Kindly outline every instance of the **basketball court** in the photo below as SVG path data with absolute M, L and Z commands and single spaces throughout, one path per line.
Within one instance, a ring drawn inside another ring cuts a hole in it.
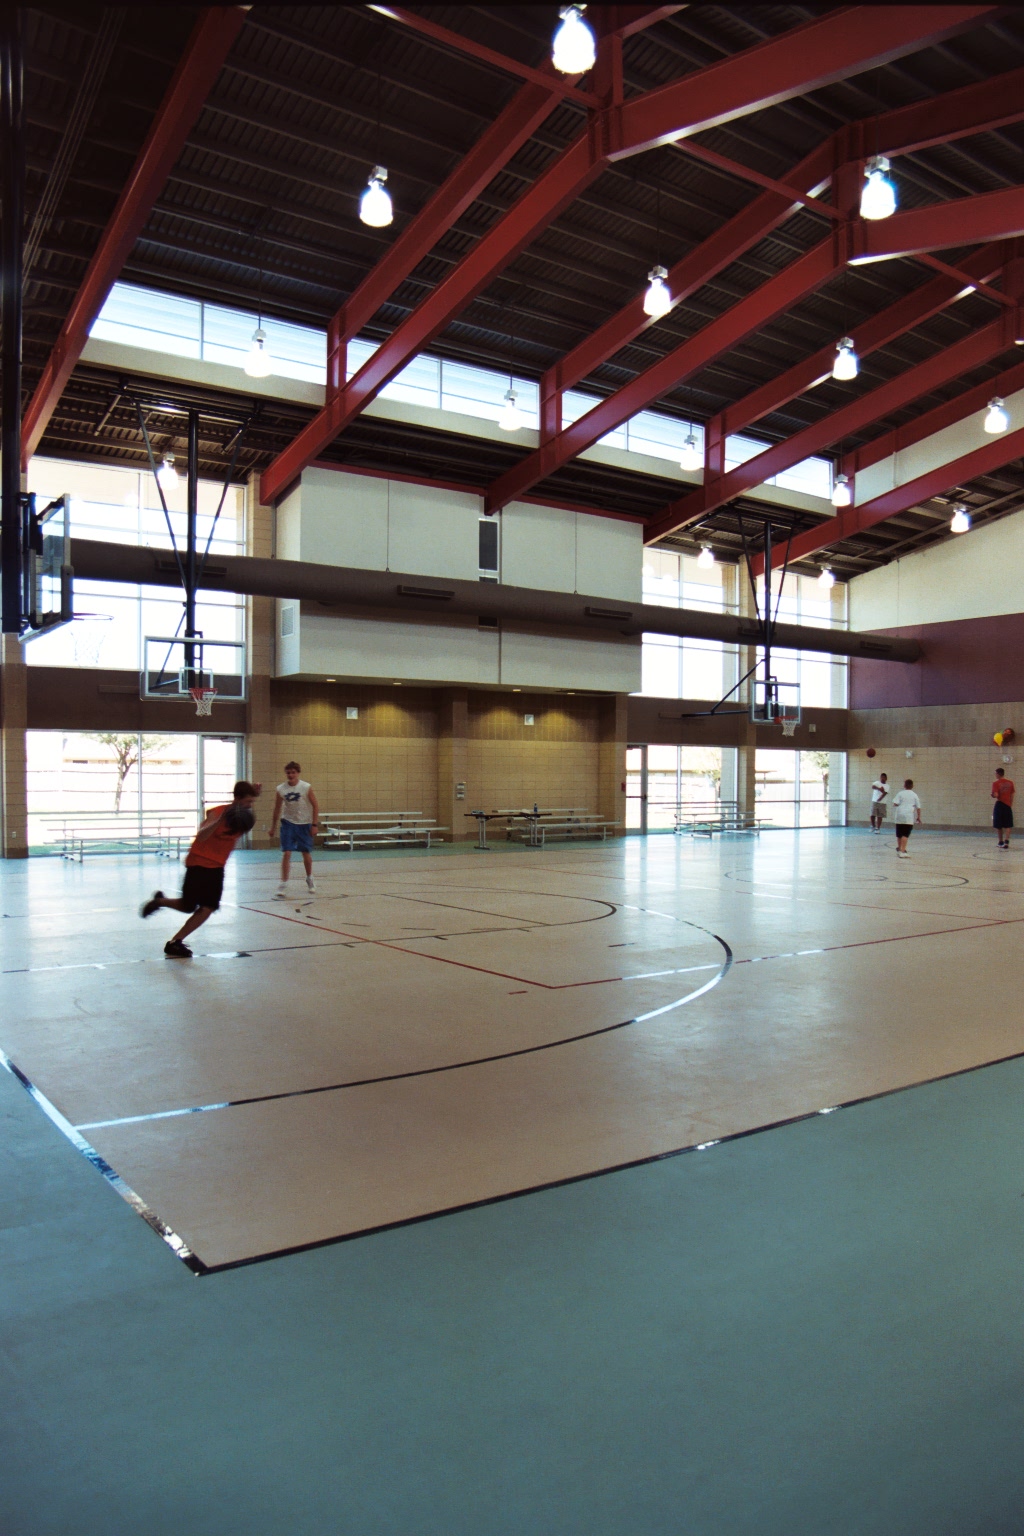
M 168 920 L 139 921 L 135 908 L 168 866 L 139 859 L 5 868 L 4 983 L 9 1002 L 0 1047 L 77 1141 L 196 1268 L 215 1269 L 555 1184 L 707 1144 L 1005 1058 L 1024 1050 L 1024 1024 L 997 1001 L 1018 983 L 1024 875 L 976 837 L 919 833 L 911 862 L 896 864 L 891 835 L 809 830 L 715 843 L 669 836 L 609 848 L 319 860 L 317 894 L 275 902 L 276 866 L 258 855 L 236 856 L 224 908 L 200 933 L 194 963 L 168 963 L 160 953 Z

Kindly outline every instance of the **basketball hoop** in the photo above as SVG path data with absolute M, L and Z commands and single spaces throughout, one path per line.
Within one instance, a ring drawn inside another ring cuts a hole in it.
M 783 718 L 781 721 L 783 738 L 794 738 L 797 724 L 797 719 L 789 719 Z
M 195 704 L 197 716 L 210 716 L 212 712 L 212 706 L 218 690 L 212 687 L 193 687 L 188 690 Z

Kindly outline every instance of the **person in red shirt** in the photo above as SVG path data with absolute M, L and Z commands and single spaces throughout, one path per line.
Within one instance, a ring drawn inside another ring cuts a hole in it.
M 252 805 L 261 793 L 261 785 L 239 780 L 234 786 L 232 802 L 216 806 L 207 813 L 185 858 L 186 871 L 180 898 L 168 898 L 159 890 L 140 908 L 140 915 L 145 919 L 161 908 L 168 907 L 190 915 L 177 933 L 164 946 L 165 955 L 175 958 L 192 958 L 192 951 L 183 941 L 205 922 L 219 906 L 223 888 L 225 865 L 239 838 L 256 823 Z
M 1013 781 L 1007 778 L 1002 767 L 995 769 L 996 776 L 991 789 L 991 795 L 995 803 L 993 807 L 993 825 L 997 832 L 998 847 L 1008 852 L 1010 845 L 1010 834 L 1013 827 L 1013 817 L 1012 806 L 1015 788 Z

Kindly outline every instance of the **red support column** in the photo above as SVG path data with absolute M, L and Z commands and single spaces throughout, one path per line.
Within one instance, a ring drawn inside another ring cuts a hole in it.
M 25 466 L 39 443 L 88 338 L 89 330 L 135 243 L 212 88 L 245 19 L 247 6 L 206 7 L 201 13 L 116 206 L 69 311 L 22 421 L 22 459 Z

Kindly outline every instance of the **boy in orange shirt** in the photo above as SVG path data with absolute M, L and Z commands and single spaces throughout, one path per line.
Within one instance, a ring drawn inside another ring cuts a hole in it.
M 998 847 L 1008 852 L 1010 845 L 1010 833 L 1013 827 L 1013 816 L 1012 807 L 1015 790 L 1014 782 L 1006 778 L 1005 771 L 1001 766 L 995 770 L 996 776 L 991 789 L 991 796 L 995 803 L 993 807 L 993 825 L 997 832 Z
M 180 898 L 168 898 L 159 890 L 140 908 L 140 916 L 147 918 L 160 908 L 168 907 L 190 915 L 179 930 L 164 946 L 165 956 L 176 958 L 192 958 L 192 951 L 183 940 L 206 922 L 220 904 L 226 863 L 238 839 L 255 825 L 255 816 L 251 806 L 261 791 L 261 785 L 239 780 L 234 786 L 231 804 L 215 806 L 208 812 L 191 845 L 185 860 L 186 871 Z

